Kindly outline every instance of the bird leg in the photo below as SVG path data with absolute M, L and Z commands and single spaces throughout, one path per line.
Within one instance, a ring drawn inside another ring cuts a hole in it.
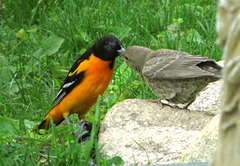
M 162 103 L 160 98 L 156 99 L 148 99 L 147 101 L 159 104 L 163 104 Z
M 80 126 L 80 129 L 75 133 L 75 137 L 78 138 L 79 138 L 79 142 L 84 142 L 88 140 L 90 140 L 91 133 L 92 129 L 92 123 L 88 121 L 84 120 L 86 119 L 81 119 L 79 124 L 75 124 L 75 127 Z M 72 124 L 71 123 L 68 117 L 64 117 L 64 118 L 68 125 Z M 85 130 L 86 132 L 83 134 L 82 134 Z
M 157 98 L 159 99 L 147 99 L 147 101 L 158 104 L 161 108 L 164 106 L 168 106 L 172 107 L 172 106 L 166 103 L 163 103 L 161 98 Z
M 79 124 L 75 124 L 75 127 L 80 126 L 80 129 L 74 134 L 76 138 L 80 138 L 79 141 L 79 142 L 83 142 L 89 140 L 90 140 L 90 136 L 92 128 L 92 123 L 87 121 L 83 119 L 81 119 Z M 68 125 L 72 124 L 71 123 L 68 117 L 64 117 L 64 118 Z M 85 130 L 87 132 L 83 134 L 82 134 Z
M 77 138 L 80 137 L 81 133 L 83 132 L 85 127 L 84 128 L 85 123 L 84 125 L 85 120 L 81 119 L 79 123 L 80 124 L 75 124 L 75 127 L 80 126 L 80 128 L 75 134 L 76 139 Z
M 79 124 L 75 125 L 76 126 L 80 126 L 80 129 L 75 133 L 75 137 L 78 138 L 79 138 L 79 142 L 84 142 L 88 140 L 90 140 L 91 133 L 92 129 L 92 123 L 88 121 L 84 120 L 86 119 L 81 119 Z M 83 134 L 82 134 L 85 130 L 86 132 Z
M 64 117 L 64 118 L 68 125 L 72 124 L 71 123 L 68 117 Z
M 188 109 L 188 107 L 195 101 L 195 97 L 194 100 L 193 100 L 183 107 L 183 109 Z
M 164 103 L 163 104 L 162 99 L 158 98 L 159 99 L 147 99 L 147 101 L 159 104 L 161 107 L 166 106 L 168 106 L 172 108 L 183 109 L 188 109 L 188 106 L 192 104 L 195 100 L 195 99 L 186 105 L 187 106 L 182 107 L 170 102 L 169 102 L 166 100 L 168 103 Z

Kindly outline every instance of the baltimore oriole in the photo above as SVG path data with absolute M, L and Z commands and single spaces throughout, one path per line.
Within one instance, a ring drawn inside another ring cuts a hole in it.
M 109 35 L 101 38 L 78 59 L 76 61 L 71 68 L 58 93 L 56 98 L 53 103 L 56 104 L 49 112 L 42 122 L 38 127 L 38 129 L 48 129 L 50 126 L 50 117 L 52 117 L 54 124 L 59 125 L 64 119 L 69 120 L 64 117 L 67 117 L 72 114 L 78 114 L 79 119 L 84 119 L 87 113 L 96 102 L 99 95 L 102 95 L 106 89 L 111 79 L 113 72 L 115 62 L 115 58 L 120 55 L 120 53 L 124 51 L 124 49 L 120 41 L 114 36 Z

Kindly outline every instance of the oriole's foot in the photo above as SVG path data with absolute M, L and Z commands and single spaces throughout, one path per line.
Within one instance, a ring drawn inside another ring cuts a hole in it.
M 92 127 L 93 124 L 90 122 L 83 119 L 82 119 L 79 124 L 75 125 L 76 126 L 80 126 L 80 129 L 76 132 L 75 137 L 78 138 L 79 138 L 79 142 L 84 142 L 90 140 L 91 135 Z

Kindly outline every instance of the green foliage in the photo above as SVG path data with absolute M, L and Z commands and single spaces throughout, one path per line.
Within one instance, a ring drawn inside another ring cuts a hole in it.
M 100 119 L 100 107 L 101 99 L 100 96 L 96 105 L 96 113 L 94 117 L 93 126 L 90 141 L 79 143 L 77 138 L 73 135 L 80 129 L 80 127 L 76 127 L 72 124 L 62 128 L 57 128 L 52 126 L 44 135 L 39 135 L 32 132 L 36 123 L 25 120 L 22 125 L 19 119 L 18 121 L 1 116 L 0 119 L 0 159 L 1 165 L 36 165 L 40 164 L 65 165 L 88 165 L 89 162 L 97 163 L 97 165 L 104 165 L 106 166 L 114 164 L 117 165 L 121 165 L 123 162 L 120 157 L 115 157 L 111 158 L 105 155 L 100 155 L 97 140 L 97 134 L 99 129 L 99 125 Z
M 96 144 L 96 134 L 87 146 L 79 144 L 71 134 L 76 129 L 72 126 L 52 128 L 45 135 L 37 135 L 31 131 L 40 122 L 51 107 L 54 99 L 60 86 L 74 61 L 100 38 L 104 35 L 111 34 L 117 36 L 122 42 L 125 47 L 136 45 L 144 46 L 153 49 L 165 48 L 178 50 L 210 57 L 217 60 L 221 60 L 221 51 L 214 45 L 217 36 L 215 28 L 216 12 L 216 0 L 212 1 L 182 0 L 175 1 L 163 0 L 141 0 L 137 1 L 117 0 L 112 1 L 102 0 L 91 0 L 87 1 L 79 0 L 65 0 L 61 1 L 53 0 L 40 0 L 36 1 L 28 0 L 16 0 L 12 1 L 4 0 L 0 3 L 0 117 L 0 161 L 1 165 L 36 165 L 47 162 L 59 165 L 74 165 L 77 161 L 81 162 L 92 161 L 88 150 Z M 101 111 L 100 122 L 111 106 L 118 102 L 128 98 L 138 98 L 143 99 L 156 98 L 148 87 L 142 81 L 135 71 L 130 68 L 118 57 L 115 66 L 115 71 L 109 86 L 102 98 L 101 105 L 91 111 L 86 119 L 95 122 L 95 112 Z M 97 148 L 95 157 L 99 157 L 94 162 L 110 165 L 121 165 L 123 161 L 118 157 L 100 156 Z M 78 118 L 72 114 L 71 119 L 74 123 L 78 123 Z

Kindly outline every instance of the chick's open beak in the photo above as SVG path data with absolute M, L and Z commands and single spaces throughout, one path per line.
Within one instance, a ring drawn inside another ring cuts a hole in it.
M 125 62 L 129 59 L 127 57 L 125 57 L 122 59 L 121 60 Z

